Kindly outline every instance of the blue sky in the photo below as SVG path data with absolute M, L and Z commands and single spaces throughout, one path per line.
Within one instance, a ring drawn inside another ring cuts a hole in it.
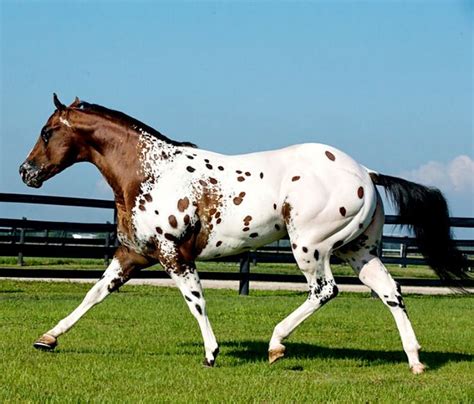
M 76 165 L 49 181 L 39 190 L 27 188 L 18 177 L 18 167 L 34 144 L 41 128 L 53 110 L 52 93 L 56 91 L 65 103 L 70 103 L 76 95 L 85 100 L 123 111 L 153 126 L 174 139 L 191 141 L 206 149 L 233 154 L 272 149 L 303 142 L 327 143 L 346 151 L 363 164 L 381 172 L 440 187 L 448 197 L 453 215 L 474 217 L 473 59 L 473 7 L 470 1 L 360 2 L 151 2 L 131 1 L 31 2 L 2 0 L 1 7 L 1 109 L 0 136 L 0 192 L 106 198 L 112 197 L 95 167 L 87 164 Z M 26 217 L 36 219 L 106 221 L 112 217 L 105 211 L 22 205 L 0 204 L 0 217 Z

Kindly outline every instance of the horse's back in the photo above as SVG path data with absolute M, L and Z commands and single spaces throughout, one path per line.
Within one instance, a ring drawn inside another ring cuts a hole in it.
M 225 255 L 248 248 L 255 248 L 285 236 L 288 225 L 288 211 L 292 211 L 292 223 L 300 228 L 317 229 L 314 237 L 323 238 L 345 227 L 343 238 L 350 239 L 360 232 L 359 225 L 368 221 L 375 208 L 376 195 L 374 187 L 366 170 L 348 155 L 337 149 L 326 145 L 314 143 L 292 146 L 279 150 L 235 156 L 207 155 L 208 164 L 215 162 L 224 168 L 221 175 L 217 180 L 223 198 L 221 202 L 220 214 L 206 248 L 202 252 L 200 259 L 212 258 L 216 254 Z

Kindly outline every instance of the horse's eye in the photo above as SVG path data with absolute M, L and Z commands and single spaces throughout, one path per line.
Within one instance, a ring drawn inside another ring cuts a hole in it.
M 44 142 L 47 144 L 52 134 L 52 130 L 51 129 L 43 128 L 43 130 L 41 132 L 41 136 Z

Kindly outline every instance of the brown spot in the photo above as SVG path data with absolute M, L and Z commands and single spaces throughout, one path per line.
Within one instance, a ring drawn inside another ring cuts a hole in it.
M 346 216 L 346 209 L 344 207 L 340 207 L 339 210 L 339 211 L 342 216 Z
M 139 205 L 139 209 L 143 211 L 147 210 L 146 209 L 143 205 Z
M 303 252 L 306 253 L 308 252 L 308 248 L 306 247 L 302 247 Z
M 245 222 L 250 222 L 252 220 L 252 216 L 248 215 L 242 220 Z
M 291 217 L 291 206 L 289 203 L 285 202 L 282 207 L 282 214 L 285 221 L 288 224 Z
M 218 169 L 221 171 L 225 170 L 224 169 L 224 167 L 222 166 L 218 166 Z
M 242 203 L 243 199 L 244 198 L 239 197 L 235 197 L 234 199 L 233 197 L 233 203 L 236 205 L 240 205 Z
M 293 249 L 295 250 L 297 248 L 297 244 L 293 243 L 292 246 Z
M 185 225 L 188 225 L 190 222 L 190 216 L 186 214 L 183 219 Z
M 175 241 L 173 242 L 177 241 L 177 238 L 171 234 L 167 233 L 166 232 L 164 236 L 167 240 L 171 241 Z
M 214 178 L 210 177 L 209 179 L 210 183 L 215 185 L 215 183 L 216 185 L 218 181 Z
M 212 216 L 216 214 L 217 210 L 216 208 L 211 208 L 209 211 L 210 216 Z
M 264 174 L 262 171 L 260 174 L 260 178 L 263 179 L 264 178 Z
M 151 202 L 153 200 L 150 194 L 148 193 L 146 194 L 143 195 L 143 196 L 147 202 Z
M 300 176 L 296 176 L 292 177 L 292 182 L 298 181 L 300 178 Z
M 199 218 L 199 220 L 194 223 L 187 226 L 184 234 L 180 235 L 178 247 L 180 253 L 184 260 L 193 262 L 203 249 L 208 245 L 210 234 L 213 230 L 213 225 L 211 222 L 213 218 L 210 214 L 210 210 L 215 208 L 216 212 L 220 207 L 222 197 L 218 191 L 216 192 L 215 188 L 210 188 L 199 194 L 195 200 L 190 201 L 196 208 L 196 213 Z
M 238 174 L 242 174 L 242 171 L 238 170 L 236 170 L 237 175 Z
M 245 177 L 241 176 L 240 176 L 236 179 L 240 182 L 241 182 L 245 181 Z
M 364 189 L 362 186 L 358 188 L 357 194 L 360 199 L 362 199 L 364 196 Z
M 188 197 L 184 197 L 183 199 L 179 199 L 177 205 L 177 207 L 180 212 L 184 212 L 189 206 L 189 201 Z
M 204 159 L 205 163 L 209 163 L 210 162 L 209 159 Z
M 222 241 L 219 241 L 216 243 L 216 247 L 219 247 L 222 243 Z
M 246 177 L 247 176 L 251 176 L 251 173 L 249 172 L 245 172 Z
M 158 210 L 156 210 L 153 212 L 157 215 L 159 215 L 159 214 Z
M 187 158 L 193 160 L 194 158 L 194 157 L 190 155 L 186 155 Z
M 251 233 L 249 236 L 249 237 L 254 238 L 258 237 L 258 233 Z
M 204 186 L 203 187 L 207 186 L 207 184 L 204 180 L 200 179 L 202 180 L 199 180 L 200 185 Z
M 139 202 L 139 204 L 143 205 L 144 203 L 145 205 L 145 200 L 144 199 L 140 199 Z
M 329 151 L 326 151 L 325 154 L 329 160 L 330 159 L 331 161 L 335 161 L 335 157 L 334 154 Z
M 278 232 L 279 230 L 280 232 L 281 228 L 279 224 L 275 224 L 275 228 Z
M 177 228 L 177 220 L 175 216 L 174 215 L 170 215 L 168 218 L 168 221 L 171 226 L 171 227 L 176 228 Z
M 217 219 L 221 216 L 221 212 L 217 212 L 215 215 L 216 220 Z
M 210 164 L 206 164 L 206 166 L 208 169 L 212 169 L 214 167 Z
M 239 195 L 240 198 L 244 198 L 246 194 L 245 192 L 240 192 Z
M 244 227 L 243 230 L 244 232 L 249 231 L 249 227 Z
M 222 221 L 221 217 L 220 219 L 219 217 L 216 221 L 216 224 L 220 224 Z
M 275 204 L 273 204 L 274 211 L 275 210 L 277 209 L 277 205 Z
M 163 232 L 163 231 L 160 227 L 156 227 L 156 232 L 161 235 Z
M 188 172 L 192 172 L 191 173 L 195 171 L 195 169 L 193 167 L 189 166 L 186 167 L 186 168 Z

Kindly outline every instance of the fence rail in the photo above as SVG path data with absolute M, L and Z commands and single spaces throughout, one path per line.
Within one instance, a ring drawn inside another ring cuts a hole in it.
M 0 218 L 0 256 L 16 256 L 20 266 L 26 257 L 99 258 L 107 262 L 113 255 L 118 244 L 116 236 L 116 225 L 112 223 L 63 222 Z M 240 273 L 233 274 L 212 272 L 200 274 L 203 279 L 229 279 L 240 280 L 240 293 L 248 294 L 249 280 L 258 280 L 299 282 L 303 280 L 302 276 L 262 274 L 250 273 L 250 263 L 295 263 L 288 240 L 284 240 L 263 247 L 258 250 L 236 256 L 215 259 L 219 262 L 235 262 L 240 264 Z M 113 221 L 116 217 L 114 202 L 107 200 L 0 193 L 0 202 L 15 203 L 26 203 L 109 209 L 113 210 Z M 420 256 L 414 239 L 410 237 L 383 236 L 382 262 L 397 264 L 401 266 L 425 264 L 425 261 Z M 40 270 L 29 270 L 12 268 L 0 269 L 0 276 L 69 277 L 80 277 L 93 274 L 95 278 L 99 272 L 84 271 Z M 467 257 L 474 257 L 474 240 L 456 240 L 456 244 Z M 451 227 L 474 228 L 474 218 L 464 218 L 454 217 L 450 219 Z M 403 224 L 398 216 L 386 215 L 386 224 L 391 225 Z M 162 273 L 154 271 L 142 271 L 140 277 L 163 277 Z M 338 278 L 345 283 L 351 282 L 360 283 L 355 277 Z M 333 257 L 331 262 L 338 262 L 337 258 Z M 470 265 L 474 267 L 474 261 L 470 259 Z M 426 284 L 434 284 L 429 279 Z

